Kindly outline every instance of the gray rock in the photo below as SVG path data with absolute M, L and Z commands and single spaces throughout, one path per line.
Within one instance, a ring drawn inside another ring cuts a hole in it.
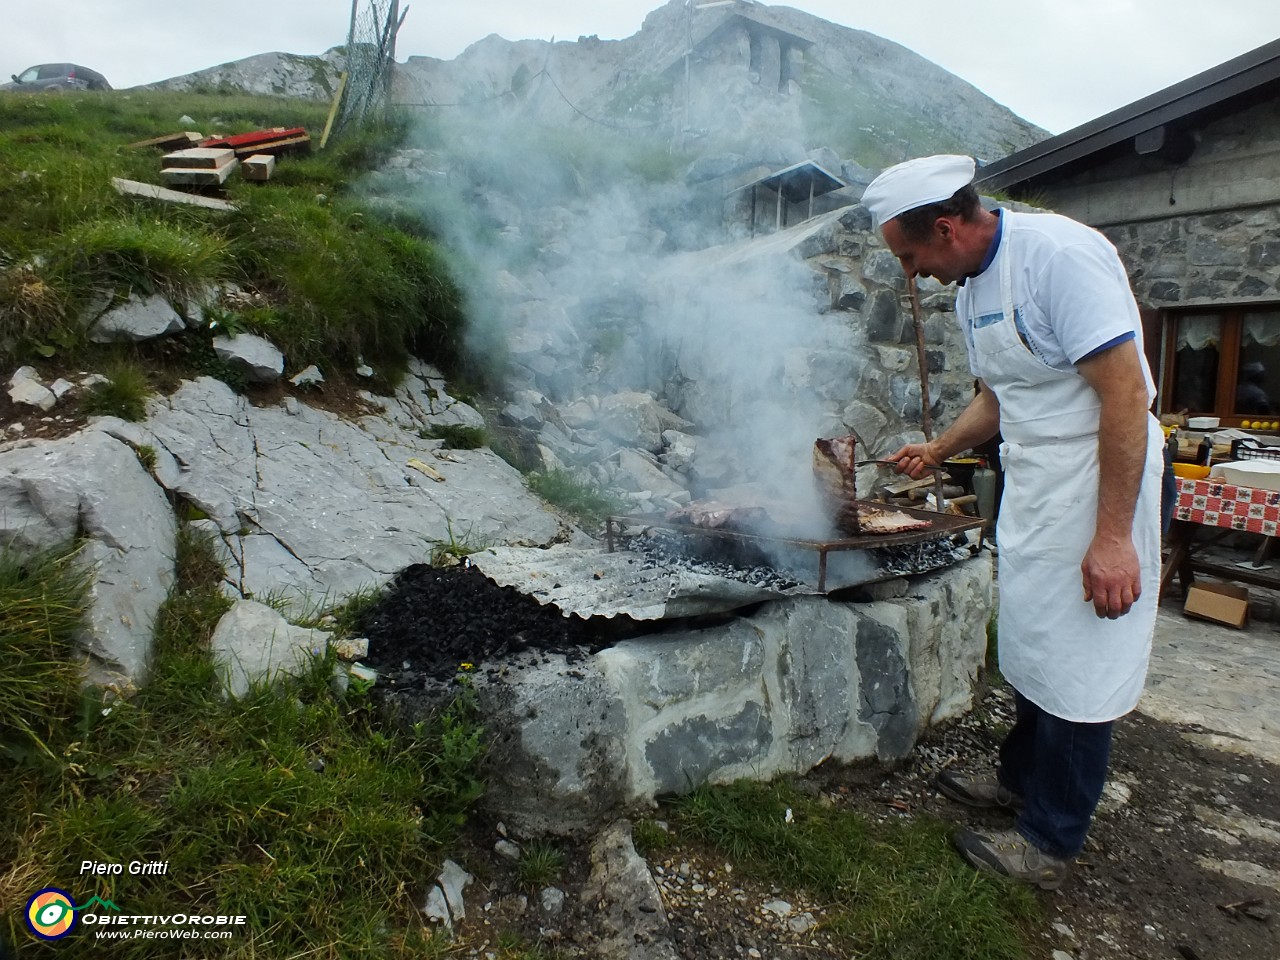
M 437 882 L 444 894 L 452 918 L 455 923 L 465 919 L 466 913 L 463 896 L 465 887 L 474 881 L 474 877 L 451 859 L 444 862 Z
M 655 460 L 650 456 L 631 449 L 621 449 L 618 455 L 618 466 L 615 482 L 620 489 L 634 491 L 647 491 L 659 497 L 674 497 L 686 492 L 682 486 L 671 479 L 662 471 Z
M 600 401 L 599 423 L 608 435 L 624 443 L 655 453 L 663 449 L 662 432 L 667 429 L 683 429 L 692 425 L 665 409 L 651 394 L 632 391 L 626 391 L 604 397 Z
M 366 587 L 381 585 L 406 566 L 429 559 L 433 543 L 466 536 L 476 541 L 545 544 L 558 537 L 562 526 L 526 488 L 519 473 L 488 450 L 454 450 L 447 461 L 433 456 L 439 442 L 419 438 L 426 421 L 418 406 L 388 402 L 405 420 L 399 425 L 387 414 L 366 418 L 358 425 L 302 403 L 295 416 L 280 407 L 255 408 L 220 381 L 206 378 L 184 384 L 174 395 L 157 404 L 146 426 L 158 453 L 174 458 L 175 476 L 159 475 L 172 494 L 191 503 L 215 521 L 238 560 L 228 574 L 239 590 L 309 606 L 335 601 Z M 419 457 L 447 478 L 433 483 L 407 463 Z
M 494 850 L 498 855 L 517 863 L 521 857 L 521 850 L 518 845 L 506 839 L 501 839 L 495 843 Z
M 155 294 L 144 299 L 131 292 L 126 302 L 110 309 L 98 318 L 91 329 L 89 339 L 96 343 L 119 341 L 137 342 L 180 331 L 184 328 L 183 320 L 163 296 Z
M 284 368 L 284 357 L 280 350 L 264 338 L 251 334 L 239 334 L 232 337 L 221 336 L 213 338 L 213 346 L 218 357 L 243 371 L 251 381 L 263 383 L 273 382 L 282 376 Z
M 29 379 L 22 379 L 13 384 L 8 391 L 8 395 L 11 401 L 17 405 L 33 407 L 43 411 L 48 411 L 56 405 L 57 399 L 55 394 L 35 380 Z
M 92 679 L 103 679 L 108 672 L 120 672 L 137 682 L 143 678 L 150 653 L 154 620 L 173 580 L 176 527 L 168 501 L 128 446 L 95 430 L 58 441 L 27 441 L 0 452 L 0 542 L 18 550 L 35 550 L 71 543 L 78 535 L 87 537 L 80 558 L 95 569 L 86 630 L 80 644 L 93 659 Z
M 595 955 L 605 960 L 676 960 L 679 955 L 673 943 L 668 919 L 660 891 L 645 862 L 635 851 L 630 823 L 620 819 L 606 827 L 593 841 L 590 853 L 591 872 L 583 892 L 584 902 L 601 904 L 602 908 L 595 914 L 599 939 Z
M 10 388 L 24 382 L 39 382 L 40 378 L 37 370 L 33 366 L 25 365 L 18 368 L 11 377 L 9 383 Z
M 219 620 L 211 639 L 211 652 L 225 693 L 234 698 L 243 697 L 255 684 L 275 682 L 280 676 L 297 675 L 308 667 L 313 658 L 324 654 L 330 634 L 324 631 L 294 626 L 271 608 L 251 600 L 240 600 Z
M 664 430 L 661 436 L 666 448 L 661 457 L 662 461 L 670 468 L 677 471 L 687 471 L 693 464 L 697 456 L 698 446 L 698 437 L 675 430 Z
M 438 923 L 451 930 L 453 925 L 448 904 L 443 891 L 438 885 L 433 884 L 428 891 L 426 900 L 421 910 L 430 921 Z
M 59 400 L 69 392 L 75 389 L 74 384 L 63 378 L 58 378 L 50 384 L 48 388 L 55 398 Z
M 310 365 L 293 377 L 290 381 L 294 386 L 303 387 L 317 385 L 324 382 L 324 376 L 316 365 Z
M 539 892 L 539 903 L 544 912 L 551 915 L 557 915 L 562 912 L 566 898 L 565 891 L 555 887 L 546 887 Z

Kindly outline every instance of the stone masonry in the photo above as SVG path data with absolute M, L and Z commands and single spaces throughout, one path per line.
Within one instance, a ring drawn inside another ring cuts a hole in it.
M 903 758 L 926 727 L 961 715 L 968 709 L 984 654 L 992 588 L 991 558 L 985 553 L 940 572 L 873 588 L 885 599 L 846 603 L 822 597 L 793 598 L 767 604 L 751 616 L 700 629 L 691 627 L 625 641 L 570 666 L 561 657 L 495 678 L 480 676 L 475 680 L 491 736 L 489 800 L 505 823 L 530 834 L 581 832 L 660 795 L 684 792 L 700 784 L 805 772 L 826 761 L 890 760 Z

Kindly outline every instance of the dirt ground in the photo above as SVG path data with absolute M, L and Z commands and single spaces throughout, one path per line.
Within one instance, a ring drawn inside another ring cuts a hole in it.
M 1117 726 L 1111 779 L 1085 851 L 1070 878 L 1058 892 L 1036 892 L 1045 915 L 1045 927 L 1027 955 L 1028 960 L 1277 960 L 1280 956 L 1280 823 L 1280 769 L 1248 757 L 1208 750 L 1183 735 L 1207 731 L 1164 724 L 1134 713 Z M 686 960 L 728 957 L 848 960 L 823 931 L 823 906 L 801 892 L 745 882 L 721 858 L 711 862 L 692 847 L 683 847 L 678 844 L 649 861 L 668 913 L 676 954 Z M 1008 690 L 994 689 L 963 720 L 930 735 L 895 769 L 868 767 L 816 771 L 801 785 L 863 815 L 877 818 L 931 816 L 961 824 L 1009 825 L 1009 814 L 970 811 L 940 796 L 928 783 L 942 766 L 976 770 L 994 762 L 1000 731 L 1013 720 Z M 491 956 L 500 930 L 518 931 L 523 938 L 570 957 L 591 957 L 597 935 L 595 911 L 577 895 L 587 875 L 586 847 L 566 847 L 566 867 L 557 886 L 567 894 L 564 908 L 552 913 L 517 888 L 514 864 L 493 853 L 496 835 L 479 826 L 471 850 L 461 855 L 480 880 L 467 899 L 482 904 L 460 931 L 462 955 Z

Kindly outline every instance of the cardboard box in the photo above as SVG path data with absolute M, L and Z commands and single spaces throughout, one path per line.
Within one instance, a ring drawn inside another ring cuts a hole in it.
M 1188 591 L 1184 607 L 1184 614 L 1189 617 L 1212 621 L 1241 629 L 1247 623 L 1249 595 L 1247 588 L 1232 584 L 1200 581 L 1193 584 Z

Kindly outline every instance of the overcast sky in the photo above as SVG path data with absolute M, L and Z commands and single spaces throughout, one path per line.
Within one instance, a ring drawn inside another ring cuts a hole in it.
M 1266 0 L 924 0 L 851 3 L 847 0 L 800 0 L 792 5 L 825 19 L 893 40 L 960 76 L 1031 122 L 1057 134 L 1280 37 L 1280 1 Z M 207 4 L 174 0 L 2 0 L 10 10 L 0 37 L 0 77 L 41 62 L 73 61 L 101 71 L 116 88 L 155 81 L 268 51 L 315 55 L 346 40 L 351 0 L 216 0 Z M 532 38 L 567 40 L 594 33 L 603 39 L 620 39 L 638 32 L 646 13 L 662 5 L 661 0 L 454 0 L 448 3 L 400 0 L 410 6 L 397 48 L 398 60 L 415 54 L 452 59 L 471 43 L 493 32 L 509 40 Z

